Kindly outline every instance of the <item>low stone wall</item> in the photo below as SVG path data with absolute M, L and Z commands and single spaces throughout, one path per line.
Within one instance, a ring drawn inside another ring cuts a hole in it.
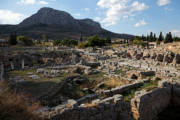
M 85 105 L 83 104 L 79 106 L 74 105 L 77 104 L 74 102 L 68 107 L 61 106 L 57 107 L 52 111 L 46 112 L 48 113 L 43 112 L 42 117 L 43 115 L 46 119 L 55 120 L 125 120 L 132 119 L 131 116 L 131 108 L 129 103 L 126 103 L 122 101 L 122 96 L 120 95 L 115 95 L 115 96 L 107 98 L 103 100 L 96 103 L 92 103 L 91 102 L 92 106 Z
M 158 86 L 158 88 L 154 90 L 149 92 L 144 90 L 139 92 L 136 92 L 135 96 L 131 101 L 132 113 L 133 117 L 137 120 L 152 120 L 156 118 L 158 114 L 162 112 L 164 110 L 170 105 L 176 105 L 174 106 L 180 105 L 180 86 L 178 83 L 170 81 L 162 80 L 164 81 L 159 81 Z
M 140 81 L 142 82 L 138 82 L 131 84 L 124 85 L 119 87 L 113 88 L 110 90 L 105 90 L 103 93 L 107 96 L 112 96 L 116 94 L 121 94 L 125 92 L 127 92 L 132 89 L 138 88 L 138 87 L 142 86 L 145 81 Z
M 151 120 L 156 119 L 157 116 L 171 104 L 178 105 L 179 107 L 180 103 L 180 84 L 170 81 L 163 80 L 165 81 L 159 81 L 158 86 L 159 87 L 151 91 L 142 90 L 135 93 L 135 97 L 130 101 L 132 102 L 127 102 L 123 101 L 123 96 L 119 94 L 112 95 L 111 97 L 108 97 L 102 100 L 98 99 L 93 100 L 97 96 L 89 96 L 89 98 L 94 98 L 86 104 L 83 100 L 83 102 L 72 100 L 68 100 L 66 104 L 57 106 L 56 107 L 39 112 L 43 118 L 53 120 L 130 120 L 134 119 L 139 120 Z M 143 83 L 135 83 L 131 85 L 124 86 L 121 88 L 123 89 L 118 92 L 125 90 L 136 87 L 142 84 Z M 131 86 L 132 87 L 127 87 L 127 86 Z

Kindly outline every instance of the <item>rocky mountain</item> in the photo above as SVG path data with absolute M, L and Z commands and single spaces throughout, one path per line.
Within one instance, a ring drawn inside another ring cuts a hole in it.
M 59 39 L 68 38 L 75 39 L 79 39 L 79 38 L 81 34 L 85 37 L 87 37 L 93 35 L 98 35 L 102 37 L 109 37 L 109 36 L 113 38 L 131 38 L 134 36 L 125 34 L 119 34 L 113 33 L 107 30 L 103 29 L 99 23 L 94 21 L 90 19 L 83 19 L 79 20 L 72 17 L 69 13 L 62 11 L 56 10 L 52 8 L 51 8 L 46 7 L 42 8 L 36 13 L 22 21 L 20 24 L 16 25 L 0 25 L 0 36 L 6 36 L 12 32 L 16 32 L 19 35 L 24 35 L 37 39 L 42 39 L 42 35 L 45 34 L 51 39 Z

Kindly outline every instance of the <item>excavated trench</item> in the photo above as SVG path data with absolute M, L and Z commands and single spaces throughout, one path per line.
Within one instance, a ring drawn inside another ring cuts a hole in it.
M 157 89 L 151 92 L 147 92 L 141 91 L 131 100 L 131 104 L 133 117 L 137 120 L 180 120 L 180 85 L 178 81 L 176 83 L 174 82 L 160 81 Z
M 158 115 L 156 120 L 180 120 L 180 107 L 178 107 L 174 105 L 170 105 Z
M 180 103 L 179 105 L 180 99 L 180 94 L 179 90 L 180 90 L 179 86 L 180 88 L 179 84 L 174 84 L 173 86 L 172 84 L 171 93 L 171 97 L 170 102 L 167 108 L 166 108 L 161 112 L 157 115 L 157 119 L 155 120 L 180 120 Z

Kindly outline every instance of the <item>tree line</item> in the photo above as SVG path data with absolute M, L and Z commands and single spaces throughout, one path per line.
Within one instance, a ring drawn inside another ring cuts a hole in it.
M 180 38 L 176 37 L 172 37 L 172 33 L 170 32 L 166 33 L 165 37 L 161 31 L 158 38 L 155 33 L 151 32 L 149 33 L 151 34 L 146 36 L 146 37 L 142 35 L 141 39 L 144 41 L 153 42 L 157 42 L 158 43 L 162 42 L 167 43 L 172 43 L 174 41 L 180 41 Z
M 17 36 L 16 33 L 11 33 L 9 37 L 8 38 L 8 42 L 10 45 L 14 45 L 19 44 L 26 46 L 32 46 L 33 44 L 32 38 L 31 40 L 30 38 L 23 36 Z
M 158 37 L 157 37 L 155 33 L 151 32 L 150 33 L 150 34 L 146 36 L 142 35 L 143 36 L 136 36 L 133 41 L 134 44 L 144 46 L 148 46 L 148 43 L 151 42 L 155 42 L 159 45 L 161 42 L 166 43 L 172 43 L 174 41 L 179 41 L 180 43 L 180 38 L 178 37 L 172 37 L 172 33 L 170 32 L 169 32 L 164 36 L 162 32 L 161 31 Z

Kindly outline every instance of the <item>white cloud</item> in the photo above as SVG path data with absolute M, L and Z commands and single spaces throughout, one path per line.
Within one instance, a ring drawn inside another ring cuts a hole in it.
M 163 9 L 170 12 L 170 11 L 174 11 L 172 10 L 174 9 L 166 7 Z
M 170 3 L 172 1 L 170 0 L 158 0 L 157 2 L 158 6 L 164 6 Z
M 124 15 L 123 17 L 124 19 L 128 19 L 130 17 L 128 15 Z
M 43 0 L 21 0 L 17 3 L 19 4 L 32 5 L 36 4 L 43 5 L 47 5 L 49 3 Z
M 36 2 L 36 0 L 21 0 L 17 3 L 24 4 L 35 4 Z
M 142 20 L 141 20 L 134 25 L 134 27 L 139 27 L 147 25 L 147 21 L 146 23 L 144 19 Z
M 89 11 L 91 9 L 87 8 L 84 8 L 84 11 Z
M 180 37 L 180 30 L 175 30 L 175 29 L 171 31 L 173 35 Z
M 0 24 L 17 24 L 21 22 L 25 17 L 24 15 L 19 13 L 15 13 L 9 10 L 4 10 L 0 9 Z
M 78 16 L 81 16 L 81 14 L 79 13 L 77 13 L 73 15 L 80 17 Z
M 101 18 L 99 17 L 95 17 L 94 20 L 100 22 L 101 20 Z
M 48 2 L 42 0 L 37 2 L 39 3 L 37 4 L 46 5 L 48 4 Z
M 136 12 L 139 12 L 144 10 L 148 8 L 148 6 L 144 3 L 140 3 L 137 1 L 132 2 L 131 0 L 99 0 L 97 4 L 100 8 L 107 9 L 106 14 L 106 18 L 101 22 L 106 24 L 104 25 L 107 26 L 115 25 L 119 19 L 123 16 L 126 16 L 126 18 L 130 16 L 134 16 Z

